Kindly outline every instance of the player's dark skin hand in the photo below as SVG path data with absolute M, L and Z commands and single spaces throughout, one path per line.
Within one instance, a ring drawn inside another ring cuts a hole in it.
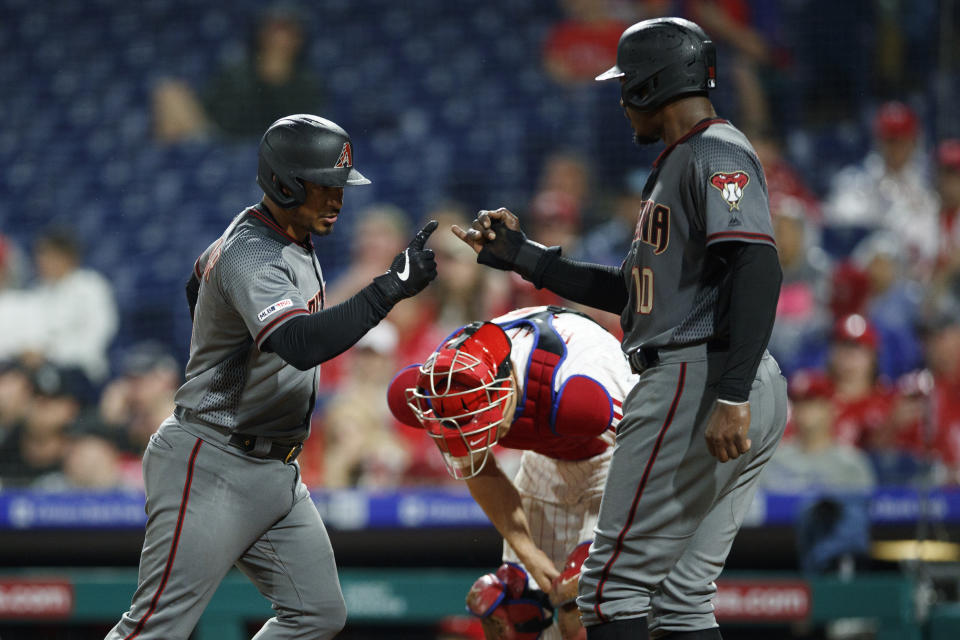
M 750 450 L 752 443 L 747 436 L 751 419 L 751 415 L 749 403 L 734 405 L 716 402 L 705 432 L 705 439 L 709 452 L 722 463 L 735 459 Z
M 481 210 L 472 223 L 470 229 L 465 230 L 456 224 L 451 227 L 451 231 L 460 239 L 472 248 L 476 253 L 480 253 L 484 246 L 495 241 L 498 236 L 492 227 L 495 223 L 501 222 L 510 230 L 521 231 L 519 220 L 516 215 L 507 209 L 502 207 L 495 210 Z

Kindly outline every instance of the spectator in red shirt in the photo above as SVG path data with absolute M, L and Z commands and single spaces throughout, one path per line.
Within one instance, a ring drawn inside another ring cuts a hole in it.
M 925 344 L 928 366 L 933 378 L 931 408 L 933 418 L 932 425 L 932 451 L 943 465 L 945 470 L 944 481 L 953 484 L 960 484 L 960 305 L 953 303 L 944 305 L 935 311 L 924 326 Z
M 557 23 L 548 33 L 543 46 L 543 60 L 546 71 L 558 83 L 568 85 L 590 82 L 600 73 L 614 64 L 616 57 L 616 51 L 620 36 L 628 25 L 610 16 L 605 2 L 593 0 L 563 0 L 562 5 L 568 17 Z
M 941 291 L 947 292 L 955 297 L 960 297 L 960 214 L 960 160 L 960 139 L 949 139 L 940 143 L 937 150 L 938 179 L 937 186 L 940 202 L 939 229 L 939 250 L 934 271 L 934 287 Z
M 835 388 L 834 405 L 836 413 L 835 436 L 842 443 L 863 447 L 873 431 L 882 427 L 892 407 L 892 391 L 877 378 L 877 356 L 878 338 L 875 328 L 860 314 L 852 314 L 840 318 L 835 324 L 829 356 L 828 371 Z

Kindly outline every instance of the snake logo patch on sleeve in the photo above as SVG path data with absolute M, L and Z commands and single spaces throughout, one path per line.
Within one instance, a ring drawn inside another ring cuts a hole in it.
M 729 211 L 739 210 L 739 205 L 743 196 L 743 192 L 749 182 L 750 178 L 746 172 L 741 171 L 727 173 L 723 172 L 719 172 L 712 175 L 710 179 L 710 184 L 718 190 L 729 207 Z

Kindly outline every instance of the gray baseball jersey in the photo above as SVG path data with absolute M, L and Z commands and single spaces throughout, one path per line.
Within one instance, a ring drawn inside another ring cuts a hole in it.
M 751 145 L 740 131 L 722 119 L 710 119 L 700 123 L 657 158 L 643 192 L 643 202 L 630 251 L 620 268 L 629 292 L 629 301 L 620 318 L 624 333 L 623 350 L 629 352 L 638 347 L 679 346 L 704 342 L 726 333 L 724 290 L 729 271 L 709 263 L 716 258 L 706 250 L 711 244 L 731 240 L 774 245 L 765 178 L 761 165 Z
M 621 269 L 629 291 L 629 302 L 621 317 L 625 335 L 622 347 L 628 354 L 640 346 L 657 348 L 657 361 L 641 372 L 638 383 L 626 397 L 591 549 L 580 580 L 578 603 L 585 626 L 644 617 L 652 638 L 668 633 L 702 631 L 717 626 L 712 605 L 715 583 L 756 488 L 758 475 L 778 444 L 786 421 L 786 385 L 772 356 L 763 355 L 749 393 L 751 450 L 724 465 L 711 455 L 703 439 L 717 398 L 717 386 L 727 366 L 727 351 L 716 347 L 728 334 L 729 270 L 708 246 L 725 241 L 774 244 L 763 170 L 746 138 L 725 120 L 715 119 L 701 122 L 659 156 L 644 190 L 644 202 L 631 249 Z
M 278 612 L 257 634 L 257 638 L 281 640 L 333 638 L 345 624 L 346 612 L 330 540 L 295 462 L 248 454 L 227 443 L 232 432 L 285 440 L 302 440 L 308 433 L 319 367 L 304 372 L 286 364 L 278 355 L 260 350 L 268 336 L 288 319 L 323 308 L 323 279 L 310 241 L 299 243 L 283 231 L 261 208 L 253 207 L 242 212 L 196 262 L 195 275 L 200 280 L 186 380 L 176 395 L 177 410 L 153 435 L 142 458 L 148 518 L 136 591 L 129 609 L 107 636 L 107 640 L 163 640 L 188 637 L 224 575 L 234 566 L 247 575 Z
M 324 283 L 311 241 L 300 243 L 288 235 L 260 207 L 251 207 L 238 215 L 220 238 L 208 247 L 197 261 L 195 271 L 201 283 L 195 311 L 189 361 L 186 370 L 186 381 L 176 394 L 176 404 L 191 411 L 194 418 L 240 433 L 289 440 L 303 440 L 307 435 L 318 382 L 319 366 L 306 372 L 287 365 L 278 355 L 260 350 L 267 337 L 290 318 L 322 309 L 324 302 Z

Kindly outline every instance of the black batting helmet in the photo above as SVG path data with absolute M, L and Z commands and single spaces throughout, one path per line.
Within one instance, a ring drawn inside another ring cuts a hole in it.
M 369 180 L 353 167 L 353 149 L 350 137 L 345 130 L 332 121 L 310 114 L 296 114 L 279 119 L 268 128 L 260 142 L 257 182 L 266 194 L 282 207 L 289 208 L 302 204 L 307 196 L 304 181 L 327 187 L 339 187 L 370 184 Z M 283 193 L 280 187 L 285 187 L 290 195 Z
M 702 28 L 688 20 L 670 17 L 646 20 L 634 24 L 623 33 L 617 46 L 617 65 L 595 78 L 599 81 L 623 77 L 621 92 L 623 102 L 639 110 L 648 111 L 658 109 L 671 100 L 690 95 L 705 94 L 716 86 L 716 57 L 714 45 Z

